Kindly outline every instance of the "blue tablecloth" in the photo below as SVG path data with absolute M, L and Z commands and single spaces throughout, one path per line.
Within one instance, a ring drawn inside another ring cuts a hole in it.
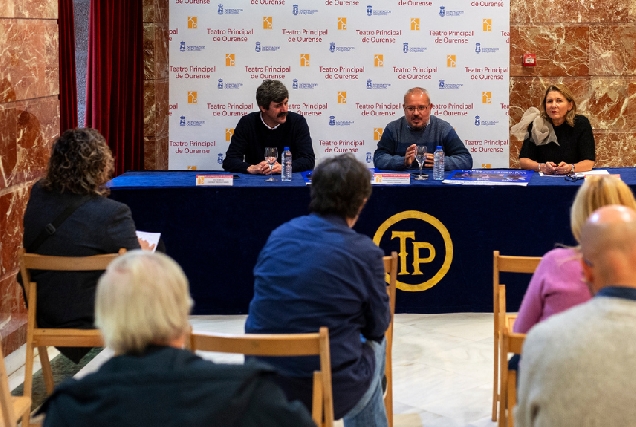
M 582 181 L 570 182 L 561 177 L 542 177 L 534 174 L 528 186 L 466 185 L 450 185 L 430 180 L 421 182 L 412 180 L 410 185 L 374 185 L 372 195 L 355 226 L 356 230 L 375 238 L 386 253 L 395 250 L 400 253 L 399 289 L 397 297 L 397 312 L 432 313 L 492 310 L 492 254 L 495 249 L 506 255 L 541 255 L 559 244 L 574 245 L 569 225 L 569 210 L 575 194 Z M 214 172 L 190 171 L 127 172 L 111 181 L 111 197 L 130 206 L 138 229 L 151 232 L 161 232 L 169 254 L 179 262 L 188 276 L 197 314 L 221 314 L 246 313 L 253 291 L 253 267 L 259 252 L 272 230 L 294 217 L 308 213 L 310 190 L 299 173 L 289 182 L 266 182 L 263 176 L 239 175 L 232 187 L 196 187 L 195 176 Z M 510 309 L 514 311 L 520 302 L 529 278 L 503 274 L 502 282 L 507 284 Z M 610 169 L 610 173 L 617 173 L 633 188 L 636 184 L 636 169 Z

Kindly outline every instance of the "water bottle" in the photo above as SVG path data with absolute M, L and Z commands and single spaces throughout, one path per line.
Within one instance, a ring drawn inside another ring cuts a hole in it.
M 433 177 L 434 180 L 444 180 L 444 169 L 445 171 L 444 162 L 444 152 L 441 146 L 437 146 L 434 154 Z
M 291 152 L 288 147 L 284 147 L 284 150 L 282 156 L 282 162 L 281 181 L 292 181 L 292 156 Z

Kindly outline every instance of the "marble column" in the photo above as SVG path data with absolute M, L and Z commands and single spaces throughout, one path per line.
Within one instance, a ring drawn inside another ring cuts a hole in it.
M 596 143 L 596 167 L 636 166 L 636 49 L 636 2 L 632 0 L 569 0 L 556 2 L 552 0 L 511 0 L 510 37 L 510 99 L 509 103 L 510 125 L 516 124 L 529 106 L 539 106 L 546 86 L 554 82 L 565 84 L 571 89 L 577 103 L 578 112 L 588 117 L 592 125 Z M 510 166 L 517 167 L 521 141 L 511 135 Z M 527 52 L 537 54 L 537 67 L 522 67 L 522 55 Z
M 57 16 L 58 10 L 57 0 L 1 0 L 0 5 L 0 234 L 0 333 L 2 337 L 2 349 L 5 355 L 21 346 L 26 339 L 26 310 L 19 286 L 16 281 L 18 266 L 17 252 L 22 243 L 23 217 L 31 185 L 45 172 L 52 142 L 59 133 L 59 82 L 58 67 L 59 61 Z
M 168 0 L 143 0 L 144 26 L 144 168 L 148 170 L 155 170 L 168 169 L 168 115 L 169 104 L 168 33 L 169 5 Z

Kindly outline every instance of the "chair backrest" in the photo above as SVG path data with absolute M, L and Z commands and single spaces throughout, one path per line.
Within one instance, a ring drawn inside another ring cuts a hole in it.
M 386 277 L 388 283 L 387 290 L 389 297 L 389 301 L 391 318 L 390 323 L 385 335 L 386 341 L 386 350 L 385 375 L 387 382 L 387 386 L 384 398 L 384 401 L 389 427 L 393 427 L 393 408 L 392 355 L 393 331 L 395 308 L 398 256 L 396 251 L 393 251 L 390 256 L 386 256 L 383 258 Z
M 17 421 L 22 415 L 30 413 L 31 401 L 29 397 L 19 396 L 12 396 L 9 389 L 8 377 L 2 352 L 0 347 L 0 407 L 2 424 L 3 426 L 12 427 L 17 425 Z
M 46 349 L 47 346 L 70 347 L 92 347 L 103 346 L 103 340 L 98 330 L 94 329 L 50 328 L 38 328 L 37 323 L 37 283 L 31 280 L 30 270 L 67 271 L 103 271 L 118 256 L 127 250 L 121 248 L 119 253 L 79 257 L 42 255 L 30 253 L 26 253 L 24 249 L 19 249 L 20 272 L 27 299 L 27 331 L 26 354 L 27 358 L 25 368 L 24 395 L 30 398 L 32 389 L 33 362 L 35 348 L 38 348 L 47 393 L 51 394 L 54 386 L 52 373 Z M 23 425 L 27 425 L 29 421 L 27 413 L 23 418 Z
M 500 283 L 500 273 L 504 272 L 530 274 L 534 273 L 542 257 L 532 256 L 506 256 L 500 255 L 499 251 L 494 251 L 493 256 L 493 303 L 494 325 L 494 369 L 493 392 L 492 417 L 493 422 L 497 420 L 497 402 L 501 400 L 501 396 L 498 395 L 499 385 L 499 371 L 500 341 L 502 329 L 508 321 L 505 316 L 506 310 L 506 301 L 504 292 L 504 298 L 500 298 L 500 290 L 505 289 L 505 285 Z
M 247 334 L 239 335 L 200 333 L 191 333 L 190 338 L 190 348 L 193 352 L 197 350 L 241 354 L 252 356 L 270 356 L 285 357 L 318 355 L 320 360 L 320 370 L 314 376 L 314 395 L 312 411 L 312 417 L 317 425 L 332 426 L 334 417 L 328 328 L 322 326 L 318 333 L 292 334 Z

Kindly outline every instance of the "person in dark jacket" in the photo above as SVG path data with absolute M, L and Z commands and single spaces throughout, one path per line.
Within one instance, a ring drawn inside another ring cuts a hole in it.
M 87 256 L 117 252 L 122 248 L 130 250 L 140 247 L 130 209 L 126 205 L 107 198 L 108 190 L 105 185 L 113 172 L 113 157 L 104 137 L 95 129 L 86 128 L 67 130 L 54 142 L 45 177 L 33 186 L 24 216 L 24 229 L 23 244 L 26 251 L 43 255 L 72 256 Z M 31 278 L 37 283 L 38 327 L 94 329 L 94 302 L 96 285 L 101 272 L 68 272 L 34 271 Z M 59 347 L 59 351 L 77 363 L 91 348 Z M 55 229 L 54 233 L 37 242 L 44 230 L 58 219 L 69 206 L 76 208 Z
M 307 410 L 298 402 L 288 403 L 283 393 L 271 380 L 275 372 L 265 365 L 256 363 L 244 365 L 221 365 L 205 360 L 183 348 L 190 327 L 188 317 L 192 304 L 185 275 L 179 266 L 165 254 L 140 251 L 132 251 L 116 259 L 99 281 L 96 300 L 96 323 L 102 333 L 106 345 L 116 354 L 95 372 L 81 379 L 70 379 L 60 385 L 43 405 L 41 411 L 46 412 L 45 427 L 113 426 L 164 426 L 244 426 L 315 426 Z

